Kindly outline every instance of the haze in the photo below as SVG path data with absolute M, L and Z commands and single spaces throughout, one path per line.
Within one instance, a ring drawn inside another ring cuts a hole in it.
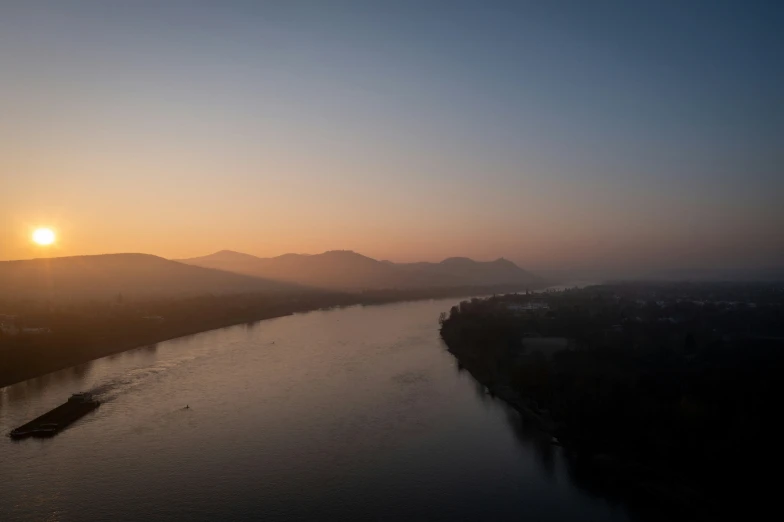
M 475 2 L 284 2 L 4 2 L 0 10 L 0 115 L 0 259 L 142 251 L 169 258 L 189 258 L 226 248 L 259 256 L 351 249 L 374 258 L 406 262 L 464 256 L 487 260 L 504 257 L 534 271 L 563 269 L 762 268 L 784 264 L 784 209 L 779 200 L 784 189 L 783 16 L 778 2 L 687 4 L 681 2 L 509 3 L 486 7 Z M 32 228 L 54 227 L 59 241 L 46 250 L 29 242 Z
M 784 1 L 564 0 L 0 0 L 0 460 L 4 474 L 0 520 L 158 521 L 291 520 L 563 521 L 756 520 L 779 509 L 784 430 L 775 415 L 784 381 Z

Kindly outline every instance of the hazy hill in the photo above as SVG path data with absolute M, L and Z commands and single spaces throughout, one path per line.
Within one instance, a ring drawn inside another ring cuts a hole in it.
M 274 280 L 291 282 L 314 287 L 341 290 L 398 289 L 462 286 L 486 286 L 508 284 L 535 285 L 540 282 L 539 278 L 523 270 L 513 263 L 502 259 L 490 262 L 479 262 L 466 258 L 451 258 L 438 263 L 413 263 L 401 264 L 376 260 L 351 251 L 330 251 L 315 255 L 288 254 L 272 258 L 261 258 L 241 253 L 225 250 L 207 256 L 181 260 L 180 262 L 202 267 L 217 269 Z
M 478 286 L 487 286 L 507 284 L 529 284 L 534 285 L 541 282 L 540 278 L 522 269 L 514 263 L 502 258 L 487 262 L 479 262 L 465 257 L 452 257 L 444 260 L 439 263 L 429 263 L 393 264 L 400 269 L 436 280 L 446 280 L 456 282 L 461 285 Z
M 195 295 L 209 293 L 231 293 L 257 291 L 280 291 L 291 289 L 292 285 L 189 265 L 146 254 L 108 254 L 103 255 L 64 257 L 0 262 L 0 298 L 36 298 L 57 299 L 102 298 L 122 293 L 126 296 L 170 296 Z
M 378 261 L 356 253 L 347 251 L 331 251 L 316 255 L 288 254 L 272 258 L 261 258 L 241 253 L 225 250 L 207 256 L 189 259 L 178 260 L 182 263 L 285 282 L 289 282 L 322 288 L 348 290 L 359 290 L 373 288 L 399 288 L 406 278 L 392 267 Z

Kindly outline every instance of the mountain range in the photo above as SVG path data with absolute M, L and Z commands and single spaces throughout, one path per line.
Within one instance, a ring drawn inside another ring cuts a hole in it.
M 541 283 L 540 279 L 504 258 L 488 262 L 480 262 L 460 257 L 449 258 L 440 262 L 396 263 L 378 260 L 350 251 L 342 250 L 328 251 L 317 255 L 290 254 L 269 258 L 263 258 L 228 250 L 224 250 L 207 256 L 179 260 L 181 263 L 317 288 L 344 291 L 354 291 L 388 289 L 406 289 L 465 286 L 534 285 Z
M 119 294 L 151 297 L 193 295 L 212 293 L 275 292 L 291 290 L 293 285 L 232 273 L 183 264 L 152 255 L 132 253 L 63 257 L 0 262 L 0 298 L 25 299 L 96 299 Z
M 224 250 L 207 256 L 189 259 L 171 260 L 151 255 L 134 253 L 48 258 L 0 262 L 0 299 L 95 299 L 119 295 L 153 297 L 260 292 L 270 293 L 320 291 L 356 292 L 366 290 L 394 289 L 403 290 L 452 287 L 484 287 L 504 285 L 538 285 L 541 280 L 504 259 L 488 262 L 478 262 L 465 258 L 451 258 L 438 263 L 418 263 L 402 264 L 376 260 L 351 251 L 331 251 L 315 255 L 289 254 L 271 258 L 261 258 L 246 254 Z

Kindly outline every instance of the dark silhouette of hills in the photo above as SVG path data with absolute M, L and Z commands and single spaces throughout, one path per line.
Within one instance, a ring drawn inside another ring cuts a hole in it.
M 179 261 L 187 264 L 273 280 L 293 283 L 331 290 L 356 291 L 386 289 L 412 289 L 421 288 L 514 285 L 537 285 L 541 283 L 541 279 L 522 269 L 510 261 L 503 259 L 487 262 L 479 262 L 466 258 L 450 258 L 438 263 L 396 263 L 376 260 L 351 251 L 330 251 L 315 255 L 289 254 L 271 258 L 262 258 L 238 252 L 224 250 L 213 254 Z
M 350 290 L 360 290 L 370 288 L 394 288 L 400 285 L 401 279 L 393 269 L 373 259 L 349 251 L 331 251 L 317 255 L 287 254 L 272 258 L 261 258 L 246 254 L 224 250 L 211 255 L 178 261 L 191 265 L 221 270 L 251 276 L 329 289 Z
M 541 280 L 506 260 L 501 259 L 490 262 L 477 262 L 467 258 L 451 258 L 438 263 L 416 263 L 400 264 L 377 260 L 349 251 L 331 251 L 316 255 L 288 254 L 272 258 L 262 258 L 231 251 L 221 251 L 207 256 L 177 261 L 151 255 L 134 253 L 63 257 L 0 262 L 0 299 L 47 299 L 51 300 L 102 299 L 119 295 L 151 298 L 192 296 L 208 294 L 265 293 L 298 292 L 320 289 L 333 291 L 402 290 L 459 287 L 490 287 L 502 285 L 538 285 Z
M 130 296 L 161 297 L 252 292 L 278 292 L 296 289 L 296 286 L 243 275 L 185 264 L 146 254 L 107 254 L 102 255 L 63 257 L 0 262 L 0 298 L 13 299 L 69 299 L 102 298 L 119 294 Z
M 464 257 L 452 257 L 444 260 L 439 263 L 429 263 L 425 262 L 405 264 L 394 264 L 398 269 L 434 280 L 443 280 L 449 283 L 464 286 L 490 286 L 508 284 L 528 284 L 535 285 L 543 282 L 540 278 L 522 269 L 511 261 L 501 258 L 488 262 L 480 262 Z

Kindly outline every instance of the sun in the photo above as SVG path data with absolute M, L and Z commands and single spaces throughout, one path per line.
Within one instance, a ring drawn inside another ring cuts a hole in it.
M 38 228 L 33 232 L 32 236 L 32 240 L 39 245 L 49 245 L 55 242 L 55 233 L 51 229 L 47 228 Z

